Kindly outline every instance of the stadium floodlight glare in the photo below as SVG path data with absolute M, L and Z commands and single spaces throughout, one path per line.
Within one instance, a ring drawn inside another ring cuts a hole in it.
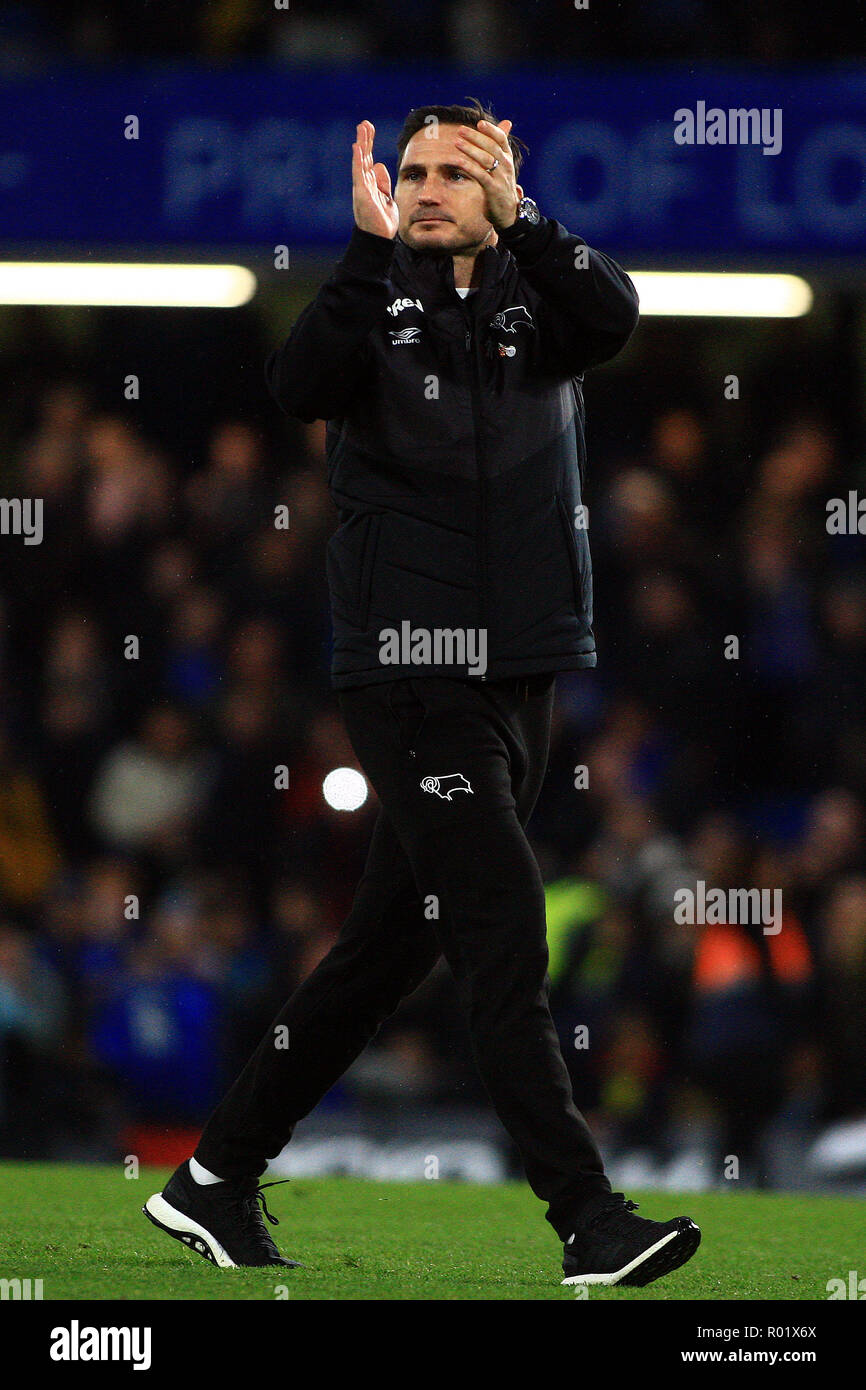
M 355 769 L 342 767 L 330 772 L 325 778 L 323 784 L 323 793 L 326 803 L 333 809 L 340 811 L 356 811 L 367 801 L 368 789 L 365 777 Z
M 86 262 L 0 262 L 0 304 L 224 308 L 238 307 L 248 302 L 256 292 L 257 280 L 252 271 L 240 265 L 221 264 Z
M 744 317 L 796 317 L 807 313 L 812 307 L 813 295 L 810 285 L 800 277 L 786 274 L 629 271 L 639 295 L 641 315 Z

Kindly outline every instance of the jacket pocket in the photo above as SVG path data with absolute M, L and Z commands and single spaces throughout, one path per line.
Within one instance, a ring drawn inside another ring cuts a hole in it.
M 360 587 L 360 598 L 358 614 L 358 627 L 365 630 L 368 620 L 375 564 L 382 521 L 382 513 L 370 515 L 368 533 L 363 557 Z
M 568 558 L 571 570 L 573 593 L 578 613 L 582 613 L 585 603 L 584 569 L 578 552 L 572 518 L 569 513 L 566 503 L 561 494 L 557 493 L 555 500 L 563 529 Z
M 416 678 L 407 678 L 389 683 L 388 706 L 398 726 L 398 734 L 401 748 L 414 756 L 414 749 L 427 718 L 428 708 L 418 691 Z
M 359 629 L 365 630 L 368 619 L 377 548 L 382 519 L 382 513 L 352 513 L 330 538 L 327 547 L 326 566 L 331 599 L 335 614 Z

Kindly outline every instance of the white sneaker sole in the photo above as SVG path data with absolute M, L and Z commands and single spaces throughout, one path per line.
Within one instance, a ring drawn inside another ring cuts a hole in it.
M 220 1268 L 234 1268 L 238 1267 L 214 1236 L 199 1224 L 175 1209 L 159 1194 L 153 1194 L 141 1209 L 145 1215 L 162 1230 L 184 1243 L 191 1249 Z
M 643 1252 L 621 1269 L 612 1273 L 600 1274 L 572 1275 L 561 1280 L 562 1285 L 584 1284 L 612 1286 L 617 1284 L 631 1273 L 642 1265 L 681 1233 L 675 1229 Z

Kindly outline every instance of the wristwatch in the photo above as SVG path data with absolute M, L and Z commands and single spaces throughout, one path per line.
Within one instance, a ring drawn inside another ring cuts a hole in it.
M 498 235 L 507 241 L 518 238 L 526 233 L 530 228 L 539 224 L 542 216 L 536 203 L 530 198 L 523 196 L 518 203 L 515 222 L 508 227 L 499 230 Z

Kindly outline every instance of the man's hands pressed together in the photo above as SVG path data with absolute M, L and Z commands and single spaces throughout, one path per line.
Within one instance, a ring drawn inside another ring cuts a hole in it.
M 513 226 L 523 189 L 517 184 L 513 154 L 508 140 L 513 123 L 506 119 L 496 125 L 481 119 L 475 127 L 442 123 L 417 132 L 404 152 L 393 196 L 387 166 L 373 162 L 374 125 L 366 119 L 357 124 L 357 141 L 352 145 L 353 209 L 356 225 L 362 230 L 393 240 L 399 232 L 404 241 L 430 249 L 450 249 L 457 256 L 495 244 L 497 231 Z

